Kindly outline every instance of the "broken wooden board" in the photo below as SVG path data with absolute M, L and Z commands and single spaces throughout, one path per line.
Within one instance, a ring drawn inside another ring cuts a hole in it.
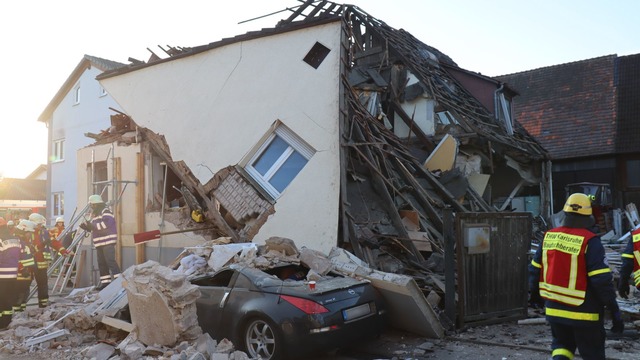
M 412 277 L 401 275 L 385 273 L 375 271 L 371 274 L 365 276 L 380 293 L 386 301 L 391 320 L 391 325 L 395 328 L 430 338 L 444 338 L 444 329 L 439 320 L 437 315 L 426 299 L 415 281 Z
M 453 169 L 458 149 L 458 142 L 453 136 L 446 134 L 426 160 L 424 164 L 425 168 L 432 172 L 439 170 L 444 172 Z

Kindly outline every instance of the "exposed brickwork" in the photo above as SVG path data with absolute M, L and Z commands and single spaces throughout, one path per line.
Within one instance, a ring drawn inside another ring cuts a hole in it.
M 263 195 L 237 171 L 232 167 L 227 167 L 215 175 L 215 187 L 213 190 L 213 194 L 220 204 L 237 223 L 244 227 L 239 231 L 241 236 L 249 240 L 256 234 L 261 226 L 265 223 L 268 216 L 274 213 L 273 205 L 262 196 Z
M 575 158 L 615 153 L 616 121 L 615 54 L 602 57 L 548 67 L 497 77 L 497 79 L 506 83 L 521 94 L 514 99 L 514 112 L 516 120 L 522 124 L 529 133 L 535 137 L 550 154 L 553 160 Z

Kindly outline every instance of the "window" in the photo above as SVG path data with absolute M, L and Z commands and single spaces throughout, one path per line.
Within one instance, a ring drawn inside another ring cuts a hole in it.
M 74 90 L 74 105 L 80 103 L 80 87 L 81 86 L 77 85 Z
M 497 106 L 495 110 L 496 118 L 504 123 L 508 134 L 513 136 L 514 132 L 513 129 L 512 114 L 511 103 L 510 99 L 506 99 L 504 92 L 501 92 L 495 95 L 498 97 L 495 100 Z
M 304 61 L 315 69 L 317 69 L 324 60 L 331 50 L 318 42 L 317 41 L 314 45 L 304 58 L 303 61 Z
M 60 140 L 56 140 L 53 142 L 52 157 L 51 162 L 56 162 L 63 161 L 64 159 L 64 144 L 65 140 L 63 139 L 58 139 Z
M 626 164 L 627 180 L 627 187 L 640 187 L 640 160 L 627 160 Z
M 307 163 L 315 152 L 312 148 L 290 130 L 284 126 L 280 125 L 272 133 L 253 156 L 245 168 L 251 177 L 255 179 L 274 199 L 280 195 Z
M 63 216 L 64 214 L 64 193 L 62 192 L 57 192 L 52 194 L 53 196 L 53 201 L 52 205 L 53 217 Z

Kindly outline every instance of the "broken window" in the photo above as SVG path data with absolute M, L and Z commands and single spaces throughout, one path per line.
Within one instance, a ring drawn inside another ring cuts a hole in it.
M 249 161 L 245 169 L 274 199 L 280 195 L 302 169 L 313 155 L 315 151 L 294 133 L 286 127 L 281 125 L 271 134 Z
M 317 41 L 314 45 L 304 58 L 303 60 L 315 69 L 317 69 L 324 60 L 331 50 L 318 42 Z
M 497 104 L 495 112 L 497 119 L 502 121 L 505 125 L 506 130 L 509 135 L 514 135 L 511 111 L 512 113 L 511 101 L 505 97 L 504 92 L 500 92 L 496 94 L 497 99 L 495 99 Z
M 58 139 L 53 142 L 53 145 L 51 162 L 56 162 L 64 160 L 64 144 L 65 140 L 63 139 Z
M 457 125 L 458 123 L 457 119 L 448 111 L 443 111 L 441 112 L 437 112 L 436 115 L 437 118 L 440 123 L 446 126 L 447 125 Z

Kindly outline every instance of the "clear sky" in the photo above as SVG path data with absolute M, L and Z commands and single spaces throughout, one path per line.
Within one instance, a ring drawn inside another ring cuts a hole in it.
M 258 20 L 244 21 L 301 4 L 296 0 L 241 0 L 225 1 L 203 0 L 117 0 L 105 1 L 83 0 L 22 0 L 18 1 L 0 1 L 1 64 L 0 70 L 0 176 L 22 178 L 47 161 L 47 128 L 36 120 L 85 54 L 125 63 L 131 57 L 146 61 L 150 54 L 147 48 L 158 52 L 157 46 L 196 46 L 274 25 L 290 12 L 281 13 Z M 490 76 L 494 76 L 613 54 L 621 56 L 640 53 L 640 0 L 546 0 L 524 1 L 502 0 L 352 0 L 343 2 L 356 5 L 369 14 L 395 28 L 403 28 L 425 43 L 450 56 L 460 67 Z

